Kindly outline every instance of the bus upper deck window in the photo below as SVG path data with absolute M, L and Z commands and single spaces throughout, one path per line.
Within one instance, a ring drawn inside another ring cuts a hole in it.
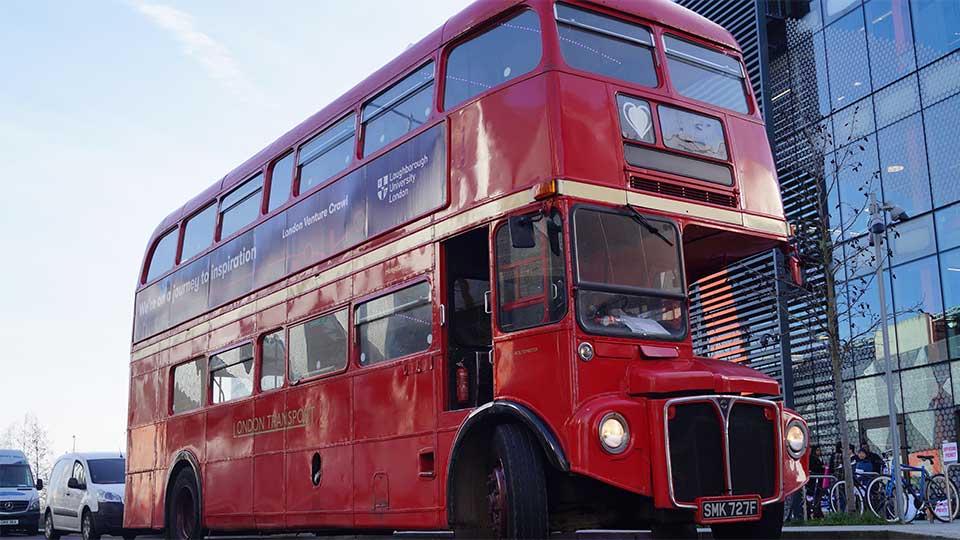
M 527 10 L 456 46 L 449 54 L 446 66 L 443 103 L 445 110 L 465 102 L 474 96 L 530 71 L 538 65 L 542 54 L 541 31 L 538 17 L 534 12 Z
M 298 194 L 302 194 L 321 184 L 346 168 L 351 161 L 354 153 L 355 143 L 355 114 L 350 114 L 326 129 L 303 145 L 299 151 L 297 164 L 299 168 L 299 181 Z M 275 171 L 281 167 L 282 159 L 275 167 Z
M 221 223 L 220 239 L 224 239 L 253 221 L 260 215 L 262 199 L 263 174 L 259 173 L 223 198 L 220 205 Z
M 571 67 L 644 86 L 655 87 L 659 84 L 655 65 L 653 36 L 649 29 L 639 25 L 591 11 L 559 3 L 555 7 L 561 49 L 564 59 Z
M 409 132 L 414 130 L 425 123 L 431 112 L 433 99 L 434 64 L 432 60 L 369 101 L 363 106 L 361 122 L 364 126 L 363 141 L 363 155 L 368 156 Z
M 184 236 L 180 260 L 186 261 L 204 250 L 213 243 L 216 221 L 216 204 L 210 204 L 209 206 L 194 215 L 188 219 L 184 227 Z
M 273 164 L 270 170 L 270 188 L 267 211 L 270 212 L 282 205 L 290 198 L 292 187 L 294 154 L 291 152 Z
M 146 278 L 147 283 L 158 277 L 174 266 L 177 244 L 179 238 L 178 229 L 173 229 L 161 237 L 161 238 L 156 244 L 150 259 L 149 266 Z
M 663 36 L 670 78 L 675 88 L 683 96 L 745 114 L 749 112 L 745 84 L 745 75 L 741 64 L 736 58 L 694 43 L 668 35 Z

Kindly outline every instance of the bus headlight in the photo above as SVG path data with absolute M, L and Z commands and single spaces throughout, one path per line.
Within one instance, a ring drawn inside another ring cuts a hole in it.
M 606 451 L 612 454 L 619 454 L 626 450 L 629 442 L 629 429 L 626 420 L 618 413 L 612 412 L 606 414 L 601 420 L 599 427 L 599 437 L 601 444 Z
M 785 439 L 787 450 L 790 456 L 794 459 L 799 459 L 805 451 L 807 446 L 807 432 L 802 423 L 796 420 L 792 420 L 787 427 Z

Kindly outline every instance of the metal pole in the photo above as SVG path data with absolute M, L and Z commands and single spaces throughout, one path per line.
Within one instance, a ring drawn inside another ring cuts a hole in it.
M 893 376 L 890 361 L 890 353 L 887 312 L 883 274 L 884 261 L 882 244 L 884 236 L 884 220 L 883 211 L 877 201 L 875 192 L 869 194 L 870 200 L 871 232 L 873 239 L 877 267 L 876 276 L 878 287 L 880 310 L 880 319 L 883 343 L 884 365 L 887 388 L 887 396 L 890 431 L 890 439 L 893 450 L 891 471 L 895 489 L 895 506 L 898 520 L 903 520 L 903 508 L 904 496 L 901 476 L 900 459 L 900 447 L 899 432 L 897 424 L 897 410 L 894 397 L 893 382 Z M 874 223 L 879 223 L 881 227 L 873 228 Z

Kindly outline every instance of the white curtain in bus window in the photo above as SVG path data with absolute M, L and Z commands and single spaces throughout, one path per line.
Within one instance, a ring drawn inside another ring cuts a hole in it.
M 666 106 L 660 105 L 658 110 L 664 146 L 725 161 L 728 157 L 722 123 L 717 119 Z
M 448 109 L 464 102 L 477 95 L 530 71 L 539 64 L 542 54 L 541 31 L 538 17 L 534 12 L 526 10 L 483 33 L 455 47 L 448 56 L 444 84 L 443 108 Z
M 253 344 L 246 344 L 239 347 L 219 353 L 210 357 L 211 388 L 212 402 L 216 404 L 248 396 L 252 393 L 253 383 Z
M 699 45 L 668 35 L 663 36 L 666 51 L 668 68 L 673 85 L 682 96 L 746 114 L 749 110 L 744 82 L 745 76 L 740 62 L 735 58 Z
M 409 132 L 423 125 L 431 112 L 433 99 L 434 63 L 429 62 L 365 104 L 362 110 L 363 138 L 363 155 L 368 156 Z
M 290 342 L 289 361 L 290 381 L 296 381 L 305 378 L 339 371 L 346 366 L 348 338 L 347 325 L 347 310 L 342 310 L 290 328 Z
M 199 408 L 202 404 L 203 386 L 203 363 L 201 358 L 190 362 L 176 366 L 173 375 L 173 395 L 172 410 L 174 414 Z
M 303 194 L 317 186 L 321 185 L 348 166 L 352 159 L 355 146 L 355 114 L 350 114 L 306 143 L 300 148 L 298 156 L 299 176 L 299 184 L 298 193 Z
M 654 43 L 652 33 L 645 27 L 605 15 L 559 3 L 555 7 L 561 51 L 565 61 L 574 68 L 648 87 L 657 87 L 658 79 L 654 59 Z
M 281 387 L 283 383 L 284 369 L 284 364 L 286 353 L 286 348 L 284 340 L 284 332 L 281 330 L 267 335 L 262 338 L 260 343 L 261 353 L 260 391 L 267 391 Z
M 432 312 L 429 282 L 422 282 L 359 305 L 356 309 L 355 322 L 358 337 L 361 365 L 369 365 L 426 350 L 430 347 L 432 340 Z

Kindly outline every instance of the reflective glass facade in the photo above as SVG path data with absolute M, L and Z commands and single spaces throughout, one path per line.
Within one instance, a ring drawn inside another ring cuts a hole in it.
M 815 0 L 811 1 L 733 0 L 729 5 L 753 5 L 758 16 L 760 68 L 750 77 L 760 79 L 761 99 L 781 179 L 785 207 L 794 219 L 809 211 L 796 192 L 814 154 L 803 136 L 813 128 L 831 136 L 822 165 L 825 178 L 837 185 L 830 191 L 831 225 L 838 243 L 836 252 L 843 265 L 835 270 L 843 308 L 851 312 L 840 332 L 849 345 L 843 357 L 844 403 L 854 440 L 887 449 L 887 409 L 880 324 L 888 327 L 906 455 L 934 453 L 944 440 L 956 440 L 960 412 L 960 102 L 960 2 L 921 0 Z M 822 342 L 807 336 L 799 325 L 788 324 L 793 385 L 793 403 L 810 421 L 815 439 L 826 445 L 836 440 L 835 402 L 830 363 Z M 865 190 L 875 190 L 882 199 L 903 208 L 910 218 L 896 225 L 887 239 L 893 256 L 884 264 L 889 320 L 879 321 L 878 292 L 866 246 Z M 678 1 L 725 26 L 724 12 L 698 0 Z M 805 308 L 791 305 L 791 312 L 802 316 Z M 838 164 L 846 155 L 849 160 L 846 168 Z

